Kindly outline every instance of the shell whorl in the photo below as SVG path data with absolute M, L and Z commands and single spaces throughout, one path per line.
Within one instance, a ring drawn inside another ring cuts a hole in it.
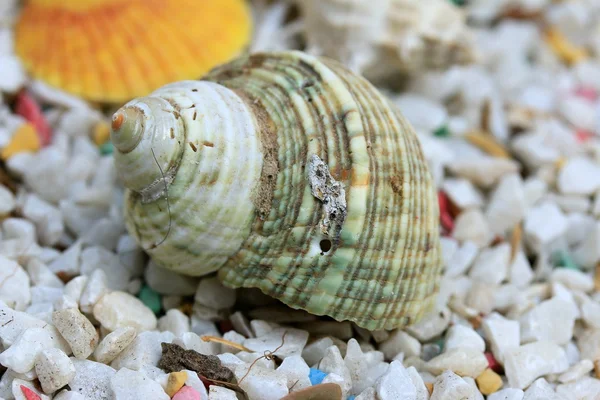
M 164 86 L 149 96 L 131 101 L 114 114 L 111 134 L 115 149 L 115 161 L 122 180 L 127 188 L 125 213 L 128 229 L 159 264 L 166 265 L 181 273 L 193 275 L 202 275 L 216 270 L 237 251 L 249 233 L 249 223 L 253 212 L 252 193 L 262 170 L 263 159 L 253 117 L 248 108 L 236 94 L 221 85 L 204 81 L 184 81 Z M 120 150 L 120 138 L 123 134 L 130 143 L 129 137 L 137 136 L 138 143 L 133 150 L 126 152 Z M 132 115 L 139 118 L 129 125 Z
M 212 84 L 231 95 L 240 110 L 217 109 L 205 119 L 230 124 L 247 121 L 246 134 L 231 135 L 222 130 L 213 131 L 216 140 L 241 150 L 213 160 L 218 179 L 211 187 L 206 179 L 194 177 L 207 175 L 200 166 L 185 158 L 190 150 L 185 146 L 175 177 L 168 190 L 173 223 L 171 233 L 163 243 L 148 251 L 161 266 L 197 276 L 218 268 L 218 277 L 229 287 L 255 287 L 291 306 L 339 320 L 351 320 L 370 330 L 395 328 L 415 322 L 433 305 L 441 270 L 437 202 L 431 176 L 415 133 L 407 122 L 366 80 L 353 74 L 336 62 L 292 51 L 255 54 L 241 58 L 215 69 L 198 84 Z M 127 214 L 131 233 L 142 243 L 150 244 L 164 234 L 168 222 L 165 197 L 144 204 L 136 193 L 128 195 Z M 169 85 L 153 94 L 177 105 L 182 117 L 186 136 L 197 122 L 190 119 L 192 108 L 206 107 L 210 100 L 199 98 L 198 104 L 190 101 L 186 84 Z M 208 204 L 223 218 L 218 224 L 208 219 L 209 213 L 196 214 L 201 207 L 196 204 L 179 205 L 180 199 L 192 196 L 185 191 L 193 192 L 197 202 Z M 231 247 L 228 238 L 234 234 L 238 248 L 216 255 L 219 244 Z M 206 195 L 207 191 L 228 193 L 232 196 Z M 226 177 L 237 168 L 240 176 Z M 244 142 L 246 136 L 252 137 L 251 144 Z M 234 145 L 227 138 L 241 141 Z

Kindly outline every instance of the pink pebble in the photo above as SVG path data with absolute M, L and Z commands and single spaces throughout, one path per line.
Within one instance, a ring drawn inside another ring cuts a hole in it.
M 598 96 L 598 94 L 595 89 L 587 87 L 580 87 L 575 90 L 575 94 L 580 97 L 584 98 L 591 101 L 595 101 Z
M 183 386 L 172 398 L 172 400 L 201 400 L 200 394 L 194 389 L 190 386 Z

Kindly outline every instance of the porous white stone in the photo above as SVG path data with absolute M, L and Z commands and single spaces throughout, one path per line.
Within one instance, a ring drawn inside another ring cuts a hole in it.
M 102 296 L 93 307 L 93 316 L 101 323 L 103 327 L 111 331 L 115 330 L 121 327 L 131 326 L 140 331 L 150 331 L 156 328 L 157 324 L 157 320 L 153 312 L 147 307 L 137 298 L 127 293 L 118 291 L 114 291 Z
M 24 310 L 31 299 L 30 288 L 30 280 L 28 275 L 18 263 L 0 254 L 0 300 L 3 301 L 13 308 L 20 311 Z
M 116 370 L 104 364 L 88 360 L 80 360 L 75 358 L 71 358 L 76 371 L 73 379 L 68 383 L 72 391 L 77 392 L 83 395 L 89 400 L 114 400 L 114 393 L 111 387 L 111 379 L 116 374 Z
M 514 388 L 505 388 L 491 394 L 487 398 L 487 400 L 523 400 L 524 394 L 523 390 Z
M 453 348 L 433 358 L 426 363 L 426 370 L 436 375 L 438 375 L 446 370 L 450 370 L 461 376 L 469 376 L 474 378 L 480 375 L 488 366 L 488 362 L 483 352 L 469 348 Z
M 425 342 L 435 337 L 443 332 L 447 327 L 450 321 L 451 311 L 446 307 L 445 307 L 437 312 L 429 313 L 423 317 L 420 321 L 406 328 L 407 332 L 422 342 Z
M 171 331 L 177 336 L 190 331 L 190 318 L 178 309 L 172 309 L 167 311 L 165 315 L 158 320 L 158 329 L 161 331 Z
M 69 383 L 75 375 L 75 368 L 72 362 L 66 354 L 60 350 L 55 348 L 51 348 L 43 351 L 37 356 L 35 363 L 35 370 L 44 392 L 48 394 L 52 393 Z
M 206 278 L 201 280 L 195 293 L 195 302 L 207 307 L 218 310 L 231 307 L 235 304 L 236 296 L 235 290 L 226 287 L 222 285 L 218 278 L 215 277 L 211 278 Z
M 501 363 L 503 363 L 504 355 L 507 351 L 518 348 L 520 344 L 520 326 L 518 321 L 507 319 L 495 312 L 487 316 L 482 321 L 482 328 L 486 338 L 489 341 L 493 355 Z
M 399 399 L 416 400 L 417 396 L 417 390 L 407 369 L 398 361 L 391 361 L 387 370 L 376 382 L 375 387 L 377 395 L 380 400 L 388 400 Z
M 161 294 L 168 295 L 178 295 L 187 296 L 195 294 L 198 286 L 198 280 L 191 277 L 178 274 L 174 272 L 158 266 L 155 262 L 150 261 L 145 271 L 144 275 L 146 282 L 152 289 Z
M 95 349 L 94 354 L 95 360 L 102 363 L 107 364 L 114 360 L 135 338 L 137 334 L 135 328 L 131 327 L 122 327 L 106 335 Z
M 294 355 L 285 358 L 277 370 L 285 375 L 287 379 L 287 386 L 290 391 L 297 391 L 312 385 L 308 377 L 310 371 L 309 367 L 300 355 Z
M 567 357 L 563 348 L 552 342 L 548 341 L 539 341 L 523 345 L 515 349 L 510 349 L 504 353 L 504 364 L 505 374 L 508 380 L 509 385 L 514 388 L 525 389 L 536 379 L 547 374 L 558 374 L 567 370 L 569 366 Z
M 477 256 L 479 250 L 477 245 L 470 241 L 465 241 L 460 247 L 453 255 L 446 267 L 445 275 L 449 277 L 456 277 L 460 276 L 466 272 L 472 264 Z
M 57 347 L 64 351 L 69 351 L 68 347 L 58 332 L 53 333 L 47 329 L 34 327 L 26 329 L 17 337 L 15 341 L 10 347 L 0 354 L 0 364 L 18 373 L 25 373 L 32 369 L 39 353 L 46 349 Z
M 600 188 L 600 166 L 587 158 L 581 157 L 577 157 L 569 160 L 559 172 L 557 182 L 558 188 L 563 194 L 591 195 Z
M 524 395 L 523 400 L 564 400 L 559 397 L 554 390 L 550 384 L 543 378 L 539 378 L 534 381 L 525 392 Z
M 305 346 L 309 336 L 308 332 L 302 330 L 291 328 L 277 328 L 262 336 L 258 336 L 257 338 L 249 338 L 244 341 L 244 346 L 256 352 L 272 351 L 278 348 L 273 354 L 283 358 L 292 355 L 301 353 Z M 285 339 L 283 336 L 285 333 Z
M 383 341 L 379 346 L 379 350 L 382 351 L 386 359 L 390 360 L 402 352 L 405 357 L 415 356 L 419 356 L 421 352 L 421 342 L 402 330 L 398 329 L 393 331 L 387 340 Z
M 461 178 L 457 179 L 450 178 L 445 180 L 442 186 L 443 189 L 453 203 L 461 210 L 480 207 L 483 205 L 483 197 L 478 190 L 470 181 Z
M 551 341 L 557 344 L 566 344 L 571 338 L 573 334 L 573 330 L 578 311 L 576 306 L 572 303 L 561 298 L 555 297 L 554 298 L 544 301 L 529 311 L 520 318 L 521 338 L 521 343 L 528 343 L 533 341 L 546 340 Z
M 483 353 L 485 350 L 485 343 L 482 337 L 469 326 L 457 324 L 452 326 L 447 330 L 444 347 L 444 351 L 448 351 L 452 349 L 460 348 L 471 349 Z
M 510 260 L 511 250 L 510 244 L 506 243 L 502 243 L 491 248 L 487 248 L 482 250 L 477 257 L 468 275 L 473 279 L 481 282 L 493 284 L 498 284 L 506 279 Z
M 525 214 L 527 204 L 526 203 L 525 194 L 523 186 L 523 182 L 519 174 L 509 174 L 502 177 L 499 183 L 491 195 L 485 211 L 485 216 L 491 230 L 494 234 L 503 234 L 520 222 Z
M 446 370 L 439 374 L 434 382 L 433 391 L 429 400 L 463 399 L 470 400 L 474 400 L 474 396 L 472 388 L 464 379 L 449 370 Z
M 162 353 L 161 342 L 171 343 L 175 336 L 170 332 L 145 331 L 138 334 L 136 338 L 111 362 L 111 366 L 118 370 L 122 368 L 128 368 L 134 370 L 140 370 L 144 365 L 157 366 Z
M 548 246 L 554 241 L 558 239 L 566 233 L 567 227 L 567 219 L 559 208 L 554 204 L 549 202 L 545 202 L 532 208 L 527 214 L 525 218 L 524 229 L 525 237 L 528 243 L 534 251 L 539 252 Z
M 86 359 L 94 350 L 98 344 L 99 336 L 92 323 L 76 308 L 69 308 L 62 310 L 58 310 L 52 313 L 52 320 L 55 326 L 62 336 L 69 344 L 75 357 L 81 359 Z
M 483 213 L 477 209 L 469 209 L 460 213 L 455 220 L 455 225 L 452 233 L 453 237 L 460 241 L 470 241 L 479 247 L 479 248 L 487 246 L 493 239 L 493 233 Z
M 166 400 L 170 399 L 163 389 L 160 384 L 151 379 L 141 372 L 132 370 L 127 368 L 122 368 L 111 377 L 110 384 L 116 399 L 129 400 L 147 399 Z

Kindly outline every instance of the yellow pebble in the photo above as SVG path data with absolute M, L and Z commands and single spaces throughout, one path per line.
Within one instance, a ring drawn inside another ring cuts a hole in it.
M 97 123 L 94 127 L 93 135 L 93 139 L 96 145 L 100 146 L 108 141 L 110 137 L 110 128 L 108 124 L 102 121 Z
M 166 392 L 169 396 L 169 397 L 173 397 L 183 386 L 187 378 L 187 373 L 184 371 L 177 372 L 173 372 L 169 374 L 167 383 Z
M 576 46 L 568 41 L 568 40 L 557 28 L 550 28 L 545 33 L 545 39 L 555 54 L 568 64 L 575 64 L 589 57 L 587 52 L 584 48 Z
M 488 368 L 482 373 L 476 379 L 477 384 L 481 393 L 485 395 L 489 395 L 497 391 L 502 387 L 503 383 L 501 377 L 495 372 L 492 369 Z
M 432 394 L 434 386 L 433 383 L 429 382 L 425 383 L 425 385 L 430 395 Z
M 23 152 L 35 152 L 40 149 L 41 145 L 40 139 L 34 126 L 29 123 L 25 123 L 19 127 L 13 136 L 11 141 L 2 150 L 1 156 L 3 160 L 5 160 L 16 154 Z

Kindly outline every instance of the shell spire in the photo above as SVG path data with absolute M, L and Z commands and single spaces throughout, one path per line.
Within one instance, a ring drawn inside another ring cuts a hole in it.
M 133 100 L 114 115 L 112 132 L 117 168 L 127 188 L 125 211 L 127 228 L 158 264 L 184 274 L 203 275 L 216 271 L 221 281 L 229 287 L 254 287 L 294 308 L 340 320 L 350 320 L 369 330 L 397 328 L 416 322 L 433 306 L 441 271 L 437 199 L 434 185 L 415 132 L 404 118 L 370 83 L 330 59 L 318 58 L 296 51 L 251 54 L 216 68 L 200 81 L 183 81 L 164 86 L 147 97 Z

